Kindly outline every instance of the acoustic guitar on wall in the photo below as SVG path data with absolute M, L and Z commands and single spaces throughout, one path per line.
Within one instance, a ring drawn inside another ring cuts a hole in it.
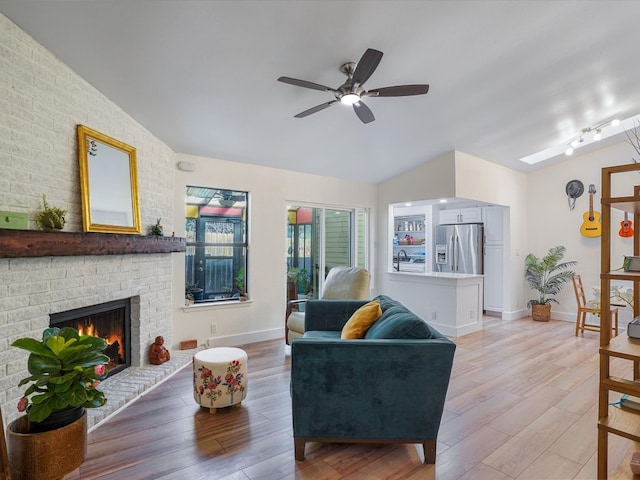
M 624 211 L 624 220 L 620 222 L 621 227 L 619 231 L 619 236 L 622 237 L 633 237 L 634 233 L 634 231 L 632 227 L 632 221 L 628 220 L 628 213 Z
M 593 196 L 596 192 L 594 183 L 589 186 L 589 211 L 583 214 L 583 222 L 580 228 L 580 233 L 586 237 L 599 237 L 602 232 L 602 227 L 600 221 L 600 213 L 593 210 Z

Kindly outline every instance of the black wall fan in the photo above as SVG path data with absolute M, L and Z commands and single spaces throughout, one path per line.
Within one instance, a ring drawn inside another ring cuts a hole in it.
M 430 85 L 424 84 L 402 85 L 364 90 L 363 85 L 375 71 L 384 53 L 374 49 L 367 49 L 357 64 L 352 62 L 343 64 L 339 69 L 347 75 L 347 79 L 342 85 L 335 89 L 324 85 L 288 77 L 279 77 L 278 81 L 301 87 L 317 90 L 333 92 L 335 99 L 316 106 L 297 114 L 294 118 L 302 118 L 322 110 L 338 102 L 352 105 L 357 116 L 365 124 L 375 120 L 373 113 L 362 101 L 362 97 L 395 97 L 427 94 Z

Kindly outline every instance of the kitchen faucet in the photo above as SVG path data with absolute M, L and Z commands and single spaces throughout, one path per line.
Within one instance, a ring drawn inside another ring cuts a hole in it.
M 407 252 L 403 249 L 397 253 L 396 259 L 397 265 L 394 267 L 396 271 L 400 272 L 400 256 L 401 252 L 405 256 L 403 257 L 408 258 Z

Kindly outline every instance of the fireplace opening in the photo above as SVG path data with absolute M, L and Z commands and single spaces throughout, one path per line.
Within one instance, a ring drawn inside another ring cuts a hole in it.
M 110 359 L 107 369 L 109 377 L 131 366 L 130 309 L 130 299 L 122 299 L 104 303 L 53 314 L 50 315 L 50 327 L 71 327 L 77 329 L 81 335 L 90 335 L 103 338 L 108 344 L 104 352 Z

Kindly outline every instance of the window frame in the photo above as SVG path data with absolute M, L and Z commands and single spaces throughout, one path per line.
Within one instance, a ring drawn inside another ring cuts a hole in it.
M 185 225 L 187 232 L 185 260 L 185 306 L 209 305 L 247 300 L 249 292 L 248 274 L 249 270 L 249 211 L 250 195 L 249 191 L 215 187 L 206 187 L 187 185 L 185 200 Z M 221 233 L 222 237 L 229 234 L 233 235 L 232 241 L 214 241 L 206 240 L 207 234 Z M 231 259 L 231 272 L 220 282 L 220 275 L 224 275 L 224 259 Z M 208 231 L 209 224 L 215 230 L 217 225 L 234 225 L 230 233 L 224 226 L 221 232 Z M 224 291 L 211 291 L 211 286 L 222 286 Z M 235 202 L 240 202 L 240 206 L 234 209 Z M 231 248 L 231 254 L 225 250 Z M 203 213 L 204 208 L 210 210 Z M 241 209 L 239 213 L 233 210 Z

